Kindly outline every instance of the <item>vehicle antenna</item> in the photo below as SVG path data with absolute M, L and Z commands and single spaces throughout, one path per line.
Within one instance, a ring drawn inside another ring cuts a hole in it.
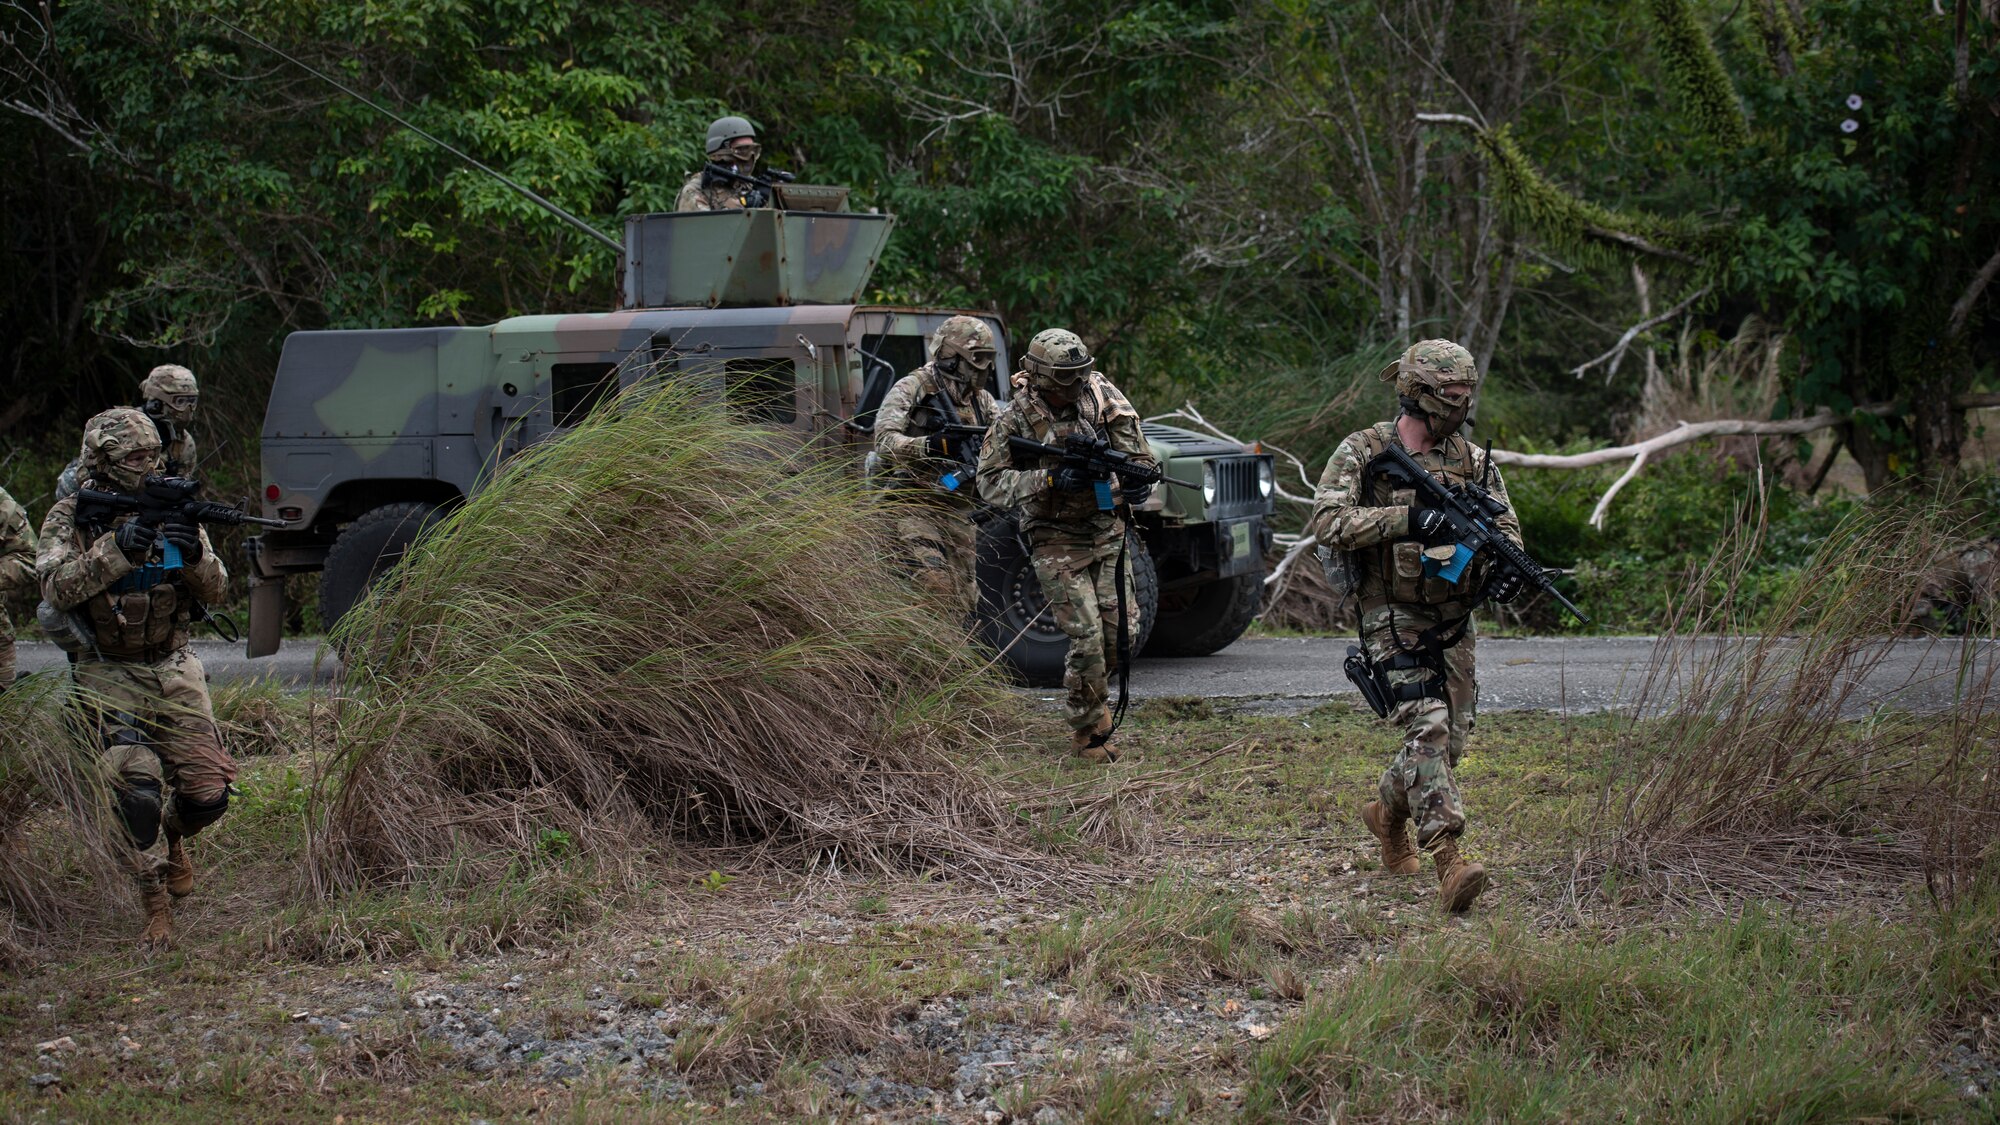
M 405 118 L 331 76 L 291 55 L 272 44 L 210 12 L 209 17 L 228 30 L 258 45 L 336 88 L 517 192 L 554 216 L 622 255 L 624 246 L 577 216 L 522 184 L 483 163 L 450 144 L 415 125 Z

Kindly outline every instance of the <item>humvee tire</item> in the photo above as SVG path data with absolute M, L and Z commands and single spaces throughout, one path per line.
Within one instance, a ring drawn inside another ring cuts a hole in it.
M 323 627 L 330 632 L 338 622 L 404 554 L 420 534 L 441 516 L 443 508 L 431 502 L 416 501 L 387 504 L 367 511 L 344 527 L 327 553 L 320 583 L 320 603 Z
M 1252 572 L 1162 594 L 1158 615 L 1144 653 L 1149 656 L 1181 657 L 1206 656 L 1228 646 L 1241 636 L 1260 610 L 1264 581 L 1262 572 Z
M 981 526 L 978 543 L 977 573 L 980 592 L 979 629 L 983 641 L 996 650 L 1021 682 L 1032 687 L 1062 687 L 1068 639 L 1054 624 L 1017 525 L 1011 519 L 994 519 Z M 1133 573 L 1132 605 L 1139 615 L 1132 653 L 1142 653 L 1157 617 L 1158 577 L 1154 561 L 1135 532 L 1127 530 L 1127 554 Z

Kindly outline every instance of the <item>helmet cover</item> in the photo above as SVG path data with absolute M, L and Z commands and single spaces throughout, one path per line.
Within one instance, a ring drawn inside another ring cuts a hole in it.
M 1441 440 L 1465 424 L 1470 410 L 1470 397 L 1454 403 L 1439 393 L 1447 387 L 1462 386 L 1475 391 L 1481 376 L 1471 354 L 1456 342 L 1443 339 L 1431 339 L 1417 342 L 1380 373 L 1381 381 L 1395 381 L 1399 401 L 1404 412 L 1422 418 L 1435 440 Z
M 1094 361 L 1087 347 L 1076 334 L 1064 329 L 1049 329 L 1035 335 L 1023 358 L 1024 367 L 1037 387 L 1071 386 L 1089 372 Z
M 158 402 L 161 406 L 147 412 L 180 425 L 191 423 L 198 404 L 198 384 L 191 370 L 178 364 L 164 364 L 155 367 L 141 383 L 141 400 L 146 403 Z
M 128 407 L 118 407 L 100 413 L 86 422 L 80 456 L 83 473 L 88 478 L 112 483 L 127 491 L 137 491 L 146 474 L 157 468 L 162 448 L 160 436 L 152 420 L 140 410 Z M 127 458 L 140 451 L 151 454 L 143 468 L 134 468 L 127 465 Z
M 993 331 L 985 321 L 971 316 L 958 315 L 946 319 L 934 332 L 931 342 L 933 363 L 936 369 L 960 382 L 967 382 L 984 376 L 992 370 L 996 356 Z

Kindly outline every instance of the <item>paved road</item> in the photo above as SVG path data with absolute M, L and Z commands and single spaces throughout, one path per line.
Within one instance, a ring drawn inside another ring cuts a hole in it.
M 1584 712 L 1630 704 L 1639 695 L 1657 646 L 1652 638 L 1487 638 L 1479 641 L 1480 705 L 1483 710 L 1525 709 Z M 1205 658 L 1139 661 L 1131 678 L 1134 697 L 1196 696 L 1229 699 L 1246 709 L 1287 712 L 1307 709 L 1334 697 L 1355 695 L 1340 668 L 1349 641 L 1343 638 L 1250 638 Z M 1962 650 L 1958 641 L 1908 640 L 1895 643 L 1881 662 L 1867 672 L 1850 702 L 1849 713 L 1861 714 L 1881 702 L 1927 711 L 1951 704 Z M 339 665 L 329 653 L 315 666 L 315 645 L 290 641 L 277 656 L 248 661 L 237 646 L 197 640 L 196 648 L 214 678 L 226 681 L 273 679 L 288 686 L 329 681 Z M 19 650 L 21 668 L 30 672 L 61 666 L 63 655 L 48 643 L 23 643 Z M 1994 695 L 2000 646 L 1987 644 L 1974 657 L 1975 675 L 1988 690 L 1989 705 L 2000 705 Z

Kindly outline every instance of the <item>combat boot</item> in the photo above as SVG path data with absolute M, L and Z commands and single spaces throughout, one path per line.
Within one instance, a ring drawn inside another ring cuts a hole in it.
M 1098 764 L 1106 764 L 1117 761 L 1117 752 L 1108 741 L 1094 747 L 1090 744 L 1100 733 L 1108 734 L 1112 726 L 1112 720 L 1107 716 L 1099 720 L 1094 729 L 1089 731 L 1077 731 L 1072 733 L 1072 746 L 1073 754 Z
M 181 898 L 191 893 L 195 884 L 195 871 L 188 856 L 183 837 L 173 832 L 168 832 L 166 862 L 164 880 L 166 888 L 173 898 Z
M 1468 909 L 1474 900 L 1485 888 L 1488 875 L 1482 865 L 1464 860 L 1458 852 L 1458 842 L 1455 836 L 1446 835 L 1430 848 L 1440 883 L 1440 902 L 1443 909 L 1450 913 L 1461 913 Z
M 142 892 L 142 900 L 146 915 L 145 923 L 138 940 L 142 949 L 159 950 L 170 948 L 173 942 L 174 932 L 171 911 L 171 896 L 164 887 L 156 884 L 145 888 Z
M 1421 861 L 1408 835 L 1407 818 L 1392 819 L 1390 812 L 1380 800 L 1364 803 L 1361 813 L 1364 823 L 1381 844 L 1381 867 L 1385 873 L 1396 875 L 1414 875 L 1420 873 Z

